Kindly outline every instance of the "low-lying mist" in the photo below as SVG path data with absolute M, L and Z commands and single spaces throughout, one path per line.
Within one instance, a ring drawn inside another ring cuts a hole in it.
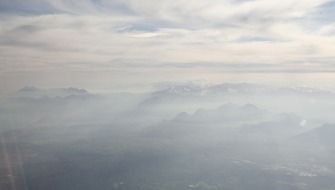
M 286 190 L 329 190 L 335 188 L 335 119 L 333 115 L 335 108 L 335 92 L 303 87 L 279 87 L 245 83 L 225 83 L 220 85 L 204 86 L 193 84 L 171 86 L 142 94 L 130 93 L 95 94 L 83 89 L 71 88 L 49 89 L 41 89 L 33 87 L 25 87 L 0 100 L 0 137 L 1 143 L 0 166 L 0 189 L 49 190 L 105 190 L 109 189 L 150 190 L 192 189 L 231 190 L 267 190 L 271 189 Z

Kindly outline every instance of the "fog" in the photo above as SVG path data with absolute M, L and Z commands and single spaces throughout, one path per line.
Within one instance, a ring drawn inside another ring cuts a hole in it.
M 181 84 L 165 85 L 154 90 L 142 93 L 119 93 L 97 94 L 85 89 L 69 88 L 46 89 L 35 87 L 25 87 L 0 99 L 0 137 L 1 143 L 0 166 L 0 189 L 31 190 L 104 190 L 108 189 L 149 190 L 193 189 L 230 190 L 316 190 L 329 190 L 335 188 L 335 119 L 333 115 L 335 107 L 335 91 L 301 87 L 272 86 L 248 83 L 225 83 L 217 85 L 190 84 Z

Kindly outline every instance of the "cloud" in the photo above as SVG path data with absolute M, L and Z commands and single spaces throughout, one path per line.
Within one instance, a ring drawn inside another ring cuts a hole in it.
M 214 72 L 253 72 L 265 73 L 278 72 L 296 73 L 333 72 L 332 58 L 334 50 L 335 38 L 332 34 L 333 28 L 331 17 L 327 16 L 319 17 L 318 12 L 327 11 L 332 5 L 330 1 L 302 0 L 274 2 L 261 0 L 253 1 L 213 1 L 195 0 L 191 2 L 186 0 L 170 1 L 165 0 L 157 1 L 138 0 L 114 1 L 99 0 L 91 1 L 86 0 L 79 3 L 73 1 L 51 0 L 41 2 L 37 0 L 21 1 L 0 1 L 0 15 L 1 19 L 0 34 L 0 73 L 17 72 L 68 72 L 111 71 L 110 75 L 114 75 L 118 72 L 129 73 L 143 73 L 149 70 L 160 72 L 184 73 L 190 78 L 204 79 L 192 75 L 199 72 L 210 74 Z

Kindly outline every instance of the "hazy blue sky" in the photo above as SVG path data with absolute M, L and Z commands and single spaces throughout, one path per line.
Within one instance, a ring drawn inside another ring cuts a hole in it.
M 334 81 L 335 23 L 335 1 L 323 0 L 284 0 L 278 1 L 264 0 L 101 0 L 0 0 L 0 86 L 2 93 L 28 85 L 47 87 L 76 86 L 98 90 L 129 89 L 166 81 L 176 81 L 235 82 L 245 81 L 311 84 L 332 86 Z

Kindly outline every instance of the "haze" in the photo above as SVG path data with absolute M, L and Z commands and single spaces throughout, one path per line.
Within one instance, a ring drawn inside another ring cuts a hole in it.
M 278 1 L 256 0 L 177 0 L 173 1 L 163 0 L 0 0 L 0 190 L 192 190 L 335 190 L 335 74 L 334 60 L 335 44 L 335 2 L 328 0 L 284 0 Z

